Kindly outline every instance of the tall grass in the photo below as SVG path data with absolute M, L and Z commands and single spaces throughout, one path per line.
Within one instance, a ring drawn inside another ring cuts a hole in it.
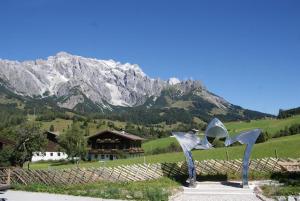
M 129 182 L 110 182 L 102 181 L 102 182 L 80 185 L 51 185 L 33 184 L 25 186 L 26 185 L 14 185 L 15 190 L 20 190 L 38 192 L 45 192 L 59 194 L 65 194 L 78 196 L 99 197 L 97 198 L 115 199 L 144 200 L 155 201 L 159 200 L 163 201 L 167 201 L 169 196 L 173 190 L 177 188 L 181 185 L 179 183 L 168 178 L 159 178 L 161 179 L 147 181 Z

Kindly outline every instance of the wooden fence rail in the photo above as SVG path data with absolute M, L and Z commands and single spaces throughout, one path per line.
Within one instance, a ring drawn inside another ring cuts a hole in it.
M 136 181 L 156 179 L 163 176 L 174 177 L 183 176 L 187 175 L 187 166 L 185 162 L 179 162 L 177 163 L 167 163 L 145 164 L 123 165 L 115 167 L 84 168 L 60 169 L 36 170 L 29 170 L 18 168 L 13 168 L 8 171 L 8 169 L 0 169 L 0 182 L 3 183 L 7 180 L 9 171 L 10 173 L 10 180 L 12 184 L 22 184 L 26 185 L 34 183 L 46 184 L 47 185 L 70 184 L 81 184 L 102 181 Z M 242 160 L 232 160 L 228 161 L 224 160 L 213 160 L 195 161 L 196 170 L 198 175 L 231 174 L 241 174 L 242 166 Z M 249 168 L 250 172 L 277 172 L 282 171 L 282 167 L 280 164 L 288 162 L 300 162 L 300 160 L 290 159 L 263 158 L 261 159 L 257 159 L 251 160 Z

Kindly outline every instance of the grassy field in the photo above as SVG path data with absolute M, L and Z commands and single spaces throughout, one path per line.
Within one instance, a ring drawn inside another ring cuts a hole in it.
M 264 143 L 256 144 L 253 149 L 251 157 L 254 158 L 275 157 L 275 148 L 277 151 L 278 157 L 286 158 L 287 157 L 296 158 L 300 158 L 300 134 L 296 135 L 290 136 L 285 137 L 277 138 L 270 140 Z M 174 153 L 170 153 L 154 155 L 144 156 L 146 157 L 140 157 L 103 162 L 83 162 L 79 164 L 79 167 L 91 167 L 110 166 L 127 165 L 137 163 L 148 163 L 171 162 L 176 162 L 184 160 L 183 152 L 176 152 Z M 193 151 L 193 155 L 195 160 L 220 159 L 226 160 L 226 150 L 230 159 L 242 158 L 244 152 L 245 146 L 235 146 L 233 147 L 216 148 L 211 150 L 197 150 Z M 77 167 L 73 164 L 49 163 L 45 162 L 43 163 L 33 163 L 29 166 L 33 169 L 62 168 Z
M 253 120 L 249 122 L 231 122 L 225 123 L 225 125 L 231 135 L 237 134 L 238 133 L 242 131 L 251 130 L 251 129 L 260 128 L 264 131 L 266 131 L 270 134 L 272 135 L 274 134 L 281 129 L 283 129 L 287 126 L 289 126 L 296 123 L 300 124 L 300 115 L 299 115 L 284 119 L 271 119 Z M 142 146 L 146 153 L 150 152 L 155 149 L 158 148 L 168 147 L 171 143 L 177 143 L 176 139 L 169 137 L 165 137 L 167 138 L 162 138 L 146 142 L 145 142 Z
M 231 122 L 225 123 L 225 125 L 228 130 L 231 134 L 235 134 L 242 131 L 258 128 L 260 128 L 264 131 L 266 131 L 271 134 L 275 133 L 281 129 L 283 129 L 287 126 L 289 126 L 296 123 L 300 124 L 300 115 L 296 115 L 289 118 L 283 119 L 269 119 L 253 120 L 249 122 L 238 122 L 240 121 L 235 122 Z
M 104 181 L 96 183 L 75 185 L 49 185 L 33 184 L 25 186 L 26 185 L 14 185 L 13 187 L 17 190 L 29 191 L 38 192 L 45 192 L 59 194 L 66 194 L 78 196 L 85 196 L 110 199 L 142 200 L 157 201 L 157 200 L 166 201 L 168 200 L 168 196 L 172 194 L 180 185 L 179 183 L 168 178 L 161 178 L 157 180 L 132 182 L 108 182 Z
M 278 157 L 300 157 L 300 135 L 295 135 L 293 136 L 283 137 L 270 140 L 265 143 L 255 145 L 252 156 L 254 158 L 258 158 L 271 156 L 275 156 L 275 149 L 277 149 Z M 300 115 L 284 119 L 272 119 L 254 120 L 250 122 L 230 122 L 225 124 L 231 134 L 246 130 L 257 128 L 260 128 L 270 133 L 274 133 L 287 126 L 289 126 L 295 123 L 300 123 Z M 80 166 L 87 167 L 98 167 L 104 165 L 112 166 L 117 165 L 137 163 L 150 162 L 148 163 L 163 162 L 174 162 L 184 160 L 183 154 L 180 152 L 178 153 L 170 153 L 154 155 L 147 155 L 144 157 L 116 160 L 117 161 L 101 162 L 87 162 L 80 164 Z M 226 149 L 230 159 L 238 158 L 242 158 L 244 147 L 242 146 L 235 146 L 237 147 L 219 148 L 211 150 L 198 150 L 193 152 L 195 160 L 216 159 L 226 159 Z M 168 137 L 149 141 L 142 144 L 143 149 L 148 153 L 155 149 L 167 147 L 172 143 L 177 143 L 176 139 L 172 137 Z M 71 123 L 71 121 L 57 119 L 50 122 L 43 122 L 43 128 L 45 129 L 49 128 L 51 124 L 55 124 L 55 130 L 61 130 L 66 129 Z M 33 163 L 31 168 L 59 168 L 72 167 L 73 165 L 69 164 L 51 163 Z M 90 130 L 90 134 L 93 134 L 100 130 L 107 129 L 107 125 L 103 125 L 99 128 L 97 128 L 97 122 L 95 123 L 89 123 Z M 118 126 L 125 126 L 125 122 L 113 122 Z
M 239 132 L 247 130 L 256 128 L 260 128 L 266 131 L 272 135 L 281 129 L 296 123 L 300 123 L 300 115 L 299 115 L 284 119 L 271 119 L 253 120 L 249 122 L 240 121 L 234 122 L 224 123 L 230 134 L 235 134 Z M 58 118 L 52 121 L 44 121 L 40 122 L 43 130 L 49 130 L 50 126 L 53 125 L 56 132 L 62 133 L 62 132 L 66 131 L 71 124 L 73 120 L 67 120 Z M 168 146 L 170 143 L 174 142 L 174 139 L 168 138 L 148 142 L 143 145 L 145 150 L 154 149 L 159 146 L 159 148 Z M 105 124 L 98 125 L 100 120 L 95 120 L 95 122 L 89 122 L 88 126 L 90 135 L 92 135 L 100 131 L 104 130 L 109 129 L 107 123 L 111 120 L 103 119 L 102 122 L 105 121 Z M 166 125 L 165 123 L 161 123 L 156 125 L 152 125 L 159 128 L 167 130 L 172 130 L 177 128 L 181 123 L 177 123 L 170 125 Z M 127 122 L 112 121 L 116 127 L 121 128 L 125 128 Z M 28 121 L 34 121 L 34 115 L 28 115 Z M 197 118 L 194 118 L 193 121 L 199 123 L 204 123 L 203 121 Z M 72 116 L 72 114 L 69 115 Z
M 163 148 L 168 146 L 172 143 L 174 143 L 178 144 L 177 140 L 173 137 L 165 137 L 167 138 L 162 138 L 149 141 L 142 144 L 142 148 L 143 148 L 145 152 L 151 152 L 153 149 L 158 148 Z

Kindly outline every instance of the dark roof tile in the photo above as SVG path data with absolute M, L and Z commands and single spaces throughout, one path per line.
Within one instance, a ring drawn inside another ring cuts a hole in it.
M 145 140 L 145 139 L 135 135 L 127 133 L 123 131 L 112 131 L 107 130 L 103 131 L 89 137 L 88 137 L 89 139 L 100 135 L 104 133 L 108 133 L 107 132 L 120 136 L 121 136 L 128 139 L 141 141 L 144 140 Z

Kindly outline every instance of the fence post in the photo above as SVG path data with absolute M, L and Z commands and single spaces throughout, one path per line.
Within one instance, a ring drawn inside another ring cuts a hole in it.
M 275 148 L 275 154 L 276 160 L 278 157 L 277 148 L 276 150 Z
M 10 179 L 11 175 L 11 171 L 9 167 L 8 169 L 7 176 L 7 184 L 10 185 L 11 181 L 11 177 Z
M 229 156 L 227 148 L 226 149 L 226 158 L 228 162 L 229 160 Z

